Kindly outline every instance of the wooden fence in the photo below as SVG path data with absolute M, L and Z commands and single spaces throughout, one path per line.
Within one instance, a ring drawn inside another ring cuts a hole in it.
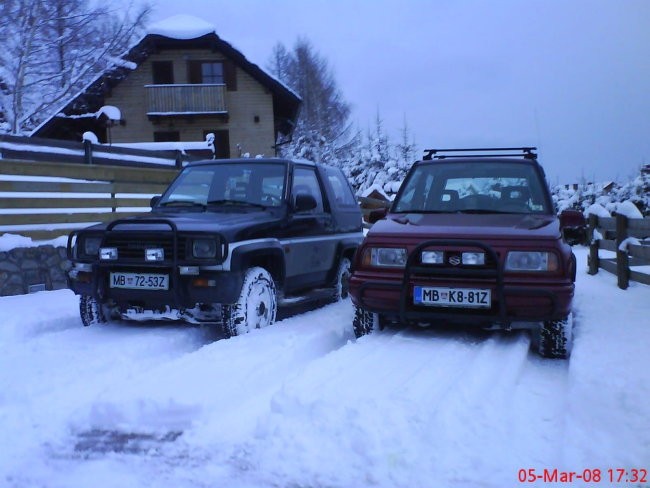
M 202 159 L 209 159 L 213 156 L 206 144 L 204 149 L 151 150 L 102 144 L 93 144 L 88 141 L 81 142 L 7 135 L 0 135 L 0 159 L 31 161 L 89 164 L 101 164 L 113 166 L 157 167 L 166 166 L 179 168 L 186 162 Z M 179 147 L 202 145 L 201 143 L 166 143 L 165 146 L 173 147 L 175 144 Z
M 0 235 L 6 233 L 17 234 L 40 240 L 45 240 L 68 234 L 71 229 L 149 211 L 150 196 L 162 193 L 178 172 L 173 166 L 161 167 L 136 167 L 24 161 L 0 159 Z
M 650 237 L 650 218 L 640 219 L 629 219 L 622 215 L 606 218 L 590 215 L 589 222 L 589 234 L 591 241 L 589 257 L 589 274 L 596 274 L 600 268 L 617 275 L 618 285 L 621 289 L 627 289 L 630 280 L 650 285 L 650 271 L 646 272 L 637 271 L 633 268 L 640 266 L 650 266 L 650 241 L 640 241 Z M 599 256 L 599 250 L 605 250 L 615 253 L 615 257 L 607 258 Z

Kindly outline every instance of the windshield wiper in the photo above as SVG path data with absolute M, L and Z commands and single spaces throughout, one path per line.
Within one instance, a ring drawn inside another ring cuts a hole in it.
M 171 200 L 158 204 L 162 207 L 168 207 L 166 206 L 173 207 L 199 207 L 205 209 L 206 205 L 200 202 L 195 201 L 183 200 Z
M 212 200 L 207 202 L 208 205 L 234 205 L 247 206 L 266 209 L 267 206 L 260 204 L 247 201 L 238 200 L 232 199 L 221 199 L 217 200 Z
M 455 213 L 474 214 L 527 214 L 527 212 L 517 212 L 497 210 L 481 209 L 459 209 L 454 211 Z

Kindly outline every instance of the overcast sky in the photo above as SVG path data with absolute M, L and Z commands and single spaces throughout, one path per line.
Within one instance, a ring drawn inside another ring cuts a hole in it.
M 300 36 L 306 37 L 330 64 L 346 100 L 353 106 L 353 120 L 364 132 L 372 127 L 378 112 L 392 140 L 397 140 L 405 119 L 420 149 L 431 147 L 479 147 L 536 145 L 551 184 L 584 180 L 624 180 L 637 173 L 641 164 L 650 163 L 650 0 L 314 0 L 150 0 L 154 7 L 152 23 L 177 14 L 193 14 L 215 25 L 217 34 L 240 50 L 250 60 L 267 69 L 273 46 L 279 42 L 290 48 Z

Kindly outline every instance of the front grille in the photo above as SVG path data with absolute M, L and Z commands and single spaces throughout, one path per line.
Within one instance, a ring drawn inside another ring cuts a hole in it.
M 111 233 L 106 236 L 103 246 L 118 248 L 118 261 L 126 261 L 141 262 L 145 261 L 145 250 L 152 248 L 162 248 L 164 251 L 165 261 L 168 262 L 174 260 L 174 253 L 173 234 L 169 233 L 142 234 L 131 233 Z M 176 259 L 180 260 L 185 259 L 186 240 L 179 237 L 177 245 L 178 254 Z

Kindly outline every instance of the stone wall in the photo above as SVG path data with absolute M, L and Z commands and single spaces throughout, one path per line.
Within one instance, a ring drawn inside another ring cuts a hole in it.
M 34 247 L 19 247 L 0 253 L 0 296 L 19 295 L 37 291 L 67 288 L 66 276 L 65 272 L 71 266 L 66 256 L 66 249 L 62 247 L 55 247 L 51 245 Z

